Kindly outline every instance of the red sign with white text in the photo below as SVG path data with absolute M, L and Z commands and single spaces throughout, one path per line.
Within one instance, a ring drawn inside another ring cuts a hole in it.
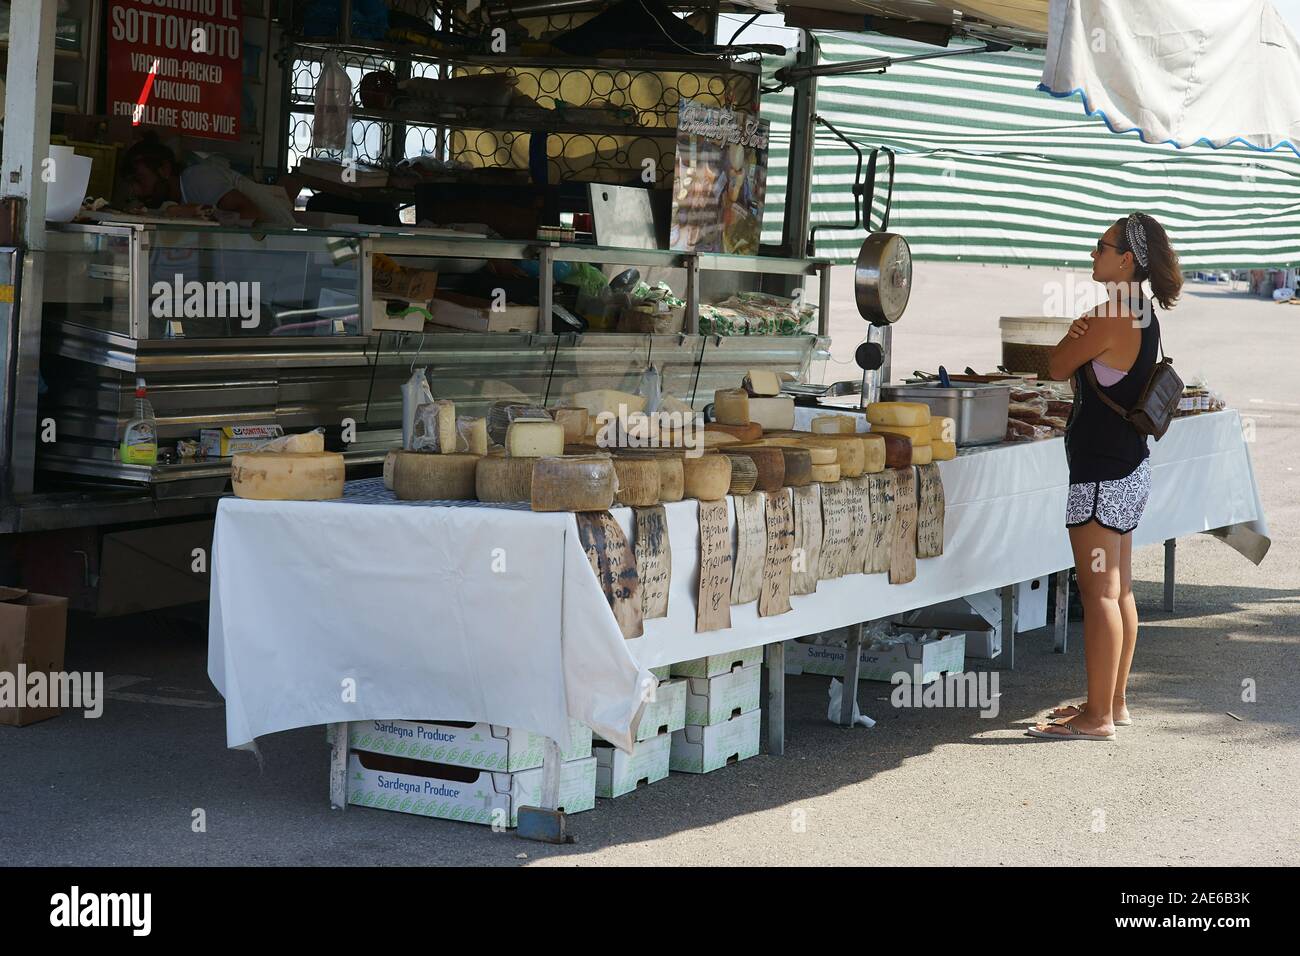
M 111 115 L 131 117 L 133 124 L 169 128 L 186 135 L 223 139 L 239 138 L 243 66 L 241 0 L 110 0 L 108 28 L 108 108 Z

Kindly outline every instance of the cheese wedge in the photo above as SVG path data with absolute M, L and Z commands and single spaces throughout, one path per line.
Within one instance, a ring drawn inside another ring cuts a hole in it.
M 840 434 L 823 434 L 817 436 L 817 442 L 834 446 L 838 454 L 837 464 L 840 468 L 841 477 L 858 477 L 866 471 L 866 451 L 864 439 L 858 435 Z
M 549 409 L 550 416 L 564 428 L 564 443 L 580 443 L 587 436 L 591 417 L 587 408 L 578 406 L 562 406 Z
M 901 402 L 876 402 L 867 405 L 866 412 L 868 420 L 872 425 L 913 427 L 917 426 L 928 425 L 931 417 L 929 406 L 923 403 Z
M 912 463 L 913 444 L 907 437 L 889 434 L 881 434 L 880 437 L 885 441 L 886 468 L 902 468 L 909 467 Z
M 507 454 L 512 457 L 531 458 L 563 455 L 565 446 L 565 429 L 559 422 L 547 419 L 517 419 L 510 424 L 506 436 L 505 446 Z
M 781 381 L 777 374 L 768 370 L 750 369 L 744 380 L 743 387 L 752 396 L 775 396 L 779 394 L 781 389 Z
M 792 396 L 779 396 L 753 398 L 749 400 L 749 420 L 759 424 L 765 430 L 793 429 L 794 425 L 794 400 Z
M 454 402 L 447 399 L 437 399 L 435 403 L 437 410 L 438 443 L 440 454 L 451 454 L 456 452 L 458 443 L 457 419 Z
M 714 417 L 716 422 L 725 425 L 742 426 L 749 424 L 750 420 L 750 396 L 741 389 L 719 389 L 715 391 L 714 404 Z

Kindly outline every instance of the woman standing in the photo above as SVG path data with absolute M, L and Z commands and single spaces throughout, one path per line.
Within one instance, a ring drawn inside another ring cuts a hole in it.
M 1178 258 L 1164 229 L 1151 216 L 1136 212 L 1112 224 L 1092 251 L 1094 280 L 1106 285 L 1106 301 L 1076 321 L 1051 355 L 1049 366 L 1053 379 L 1072 378 L 1075 397 L 1065 441 L 1070 483 L 1066 517 L 1083 605 L 1087 701 L 1051 711 L 1052 723 L 1039 723 L 1029 735 L 1062 740 L 1114 740 L 1116 727 L 1131 724 L 1125 693 L 1138 632 L 1138 616 L 1131 588 L 1132 532 L 1140 520 L 1147 501 L 1151 478 L 1147 438 L 1100 397 L 1104 395 L 1124 410 L 1136 405 L 1156 363 L 1161 329 L 1141 283 L 1149 281 L 1153 298 L 1166 310 L 1175 304 L 1183 283 Z

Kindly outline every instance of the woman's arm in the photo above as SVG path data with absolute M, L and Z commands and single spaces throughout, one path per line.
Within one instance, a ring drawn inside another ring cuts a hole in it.
M 221 210 L 235 213 L 242 219 L 247 219 L 256 222 L 262 218 L 261 210 L 248 196 L 236 189 L 228 192 L 223 195 L 216 205 Z
M 1080 317 L 1080 319 L 1053 349 L 1049 357 L 1048 368 L 1053 379 L 1064 380 L 1070 378 L 1077 369 L 1087 362 L 1102 355 L 1111 345 L 1113 324 L 1098 316 L 1096 309 Z

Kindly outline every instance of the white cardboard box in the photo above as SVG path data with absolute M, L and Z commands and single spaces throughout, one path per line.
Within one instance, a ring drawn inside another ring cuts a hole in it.
M 737 667 L 746 667 L 763 662 L 763 645 L 755 647 L 671 664 L 671 676 L 706 678 L 714 677 L 732 670 Z
M 922 683 L 928 683 L 949 672 L 959 673 L 964 670 L 965 634 L 955 634 L 939 640 L 922 644 L 897 644 L 886 650 L 872 650 L 865 647 L 860 650 L 859 680 L 890 681 L 895 673 L 904 672 L 911 678 L 917 665 L 923 673 Z M 843 676 L 846 650 L 842 645 L 787 644 L 787 654 L 800 654 L 803 673 Z
M 734 760 L 745 760 L 759 753 L 761 710 L 755 710 L 722 723 L 708 726 L 689 725 L 671 735 L 670 768 L 673 772 L 706 773 L 719 769 Z
M 385 720 L 381 721 L 354 721 L 349 724 L 349 745 L 351 749 L 457 766 L 513 772 L 542 766 L 545 736 L 533 732 L 484 723 Z M 567 762 L 591 756 L 592 730 L 579 722 L 570 720 L 571 746 L 560 753 Z
M 711 678 L 690 678 L 686 680 L 687 688 L 684 723 L 704 726 L 718 724 L 760 708 L 761 666 L 755 664 L 733 670 Z
M 993 659 L 1001 655 L 1002 643 L 1002 628 L 988 623 L 982 616 L 969 610 L 953 609 L 961 602 L 952 602 L 953 606 L 941 605 L 924 609 L 910 616 L 912 620 L 905 624 L 894 624 L 900 630 L 922 630 L 937 629 L 941 632 L 965 633 L 965 657 L 979 659 Z
M 538 806 L 541 798 L 542 768 L 512 773 L 496 773 L 446 765 L 402 760 L 403 770 L 388 770 L 384 764 L 394 759 L 384 755 L 353 752 L 348 757 L 348 804 L 473 823 L 516 826 L 520 806 Z M 596 757 L 563 762 L 560 777 L 558 808 L 569 814 L 593 809 L 595 802 Z
M 666 778 L 669 773 L 669 761 L 672 739 L 670 734 L 665 733 L 637 742 L 630 754 L 603 742 L 594 747 L 594 757 L 596 761 L 596 797 L 614 798 L 633 791 L 643 784 L 648 785 Z
M 686 724 L 688 681 L 683 678 L 661 682 L 655 689 L 655 698 L 646 705 L 637 728 L 636 741 L 642 741 L 680 729 Z

